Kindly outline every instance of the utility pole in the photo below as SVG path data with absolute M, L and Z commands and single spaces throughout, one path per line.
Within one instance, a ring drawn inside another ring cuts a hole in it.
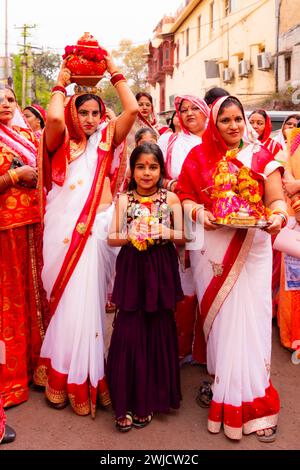
M 8 48 L 8 0 L 5 0 L 5 76 L 8 80 L 9 69 L 9 65 Z
M 24 31 L 22 32 L 23 40 L 23 59 L 21 65 L 22 63 L 22 101 L 21 105 L 23 109 L 26 105 L 26 100 L 27 76 L 28 62 L 27 57 L 28 59 L 27 48 L 27 39 L 29 35 L 28 30 L 36 27 L 36 25 L 31 25 L 25 24 L 21 27 L 17 27 L 16 29 L 20 29 Z

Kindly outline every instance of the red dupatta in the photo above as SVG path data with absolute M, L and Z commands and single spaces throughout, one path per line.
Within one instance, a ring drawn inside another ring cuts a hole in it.
M 282 148 L 281 144 L 270 137 L 272 130 L 272 125 L 270 117 L 267 112 L 263 109 L 258 109 L 253 113 L 251 114 L 257 113 L 261 115 L 263 118 L 266 114 L 265 123 L 265 127 L 263 133 L 260 137 L 258 137 L 259 140 L 272 154 L 275 158 L 276 155 Z
M 75 224 L 72 235 L 70 245 L 52 290 L 50 297 L 50 305 L 51 313 L 54 313 L 66 286 L 79 260 L 90 234 L 101 198 L 105 177 L 111 175 L 111 167 L 113 159 L 113 139 L 115 127 L 115 120 L 111 120 L 102 133 L 101 140 L 98 145 L 97 151 L 98 157 L 96 169 L 92 185 L 84 206 Z M 51 189 L 52 182 L 62 186 L 65 181 L 68 165 L 85 151 L 87 140 L 80 124 L 76 107 L 76 100 L 78 96 L 74 95 L 70 100 L 65 110 L 66 130 L 64 141 L 51 158 L 48 154 L 45 146 L 42 141 L 41 146 L 44 156 L 43 163 L 45 180 L 45 184 L 48 190 Z M 101 116 L 105 117 L 105 106 L 101 101 Z M 119 181 L 114 170 L 114 184 Z M 123 167 L 122 172 L 124 169 L 124 165 L 118 165 Z

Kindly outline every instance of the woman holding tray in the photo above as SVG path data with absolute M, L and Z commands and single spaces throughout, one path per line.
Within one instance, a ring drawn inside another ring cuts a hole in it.
M 245 434 L 256 432 L 259 440 L 269 442 L 274 441 L 280 404 L 278 395 L 270 380 L 271 332 L 272 307 L 271 294 L 272 255 L 270 234 L 277 233 L 287 222 L 286 207 L 281 185 L 280 163 L 274 161 L 271 154 L 248 134 L 247 145 L 242 140 L 246 125 L 244 110 L 238 99 L 230 96 L 221 98 L 213 105 L 208 127 L 203 136 L 203 143 L 193 149 L 185 160 L 176 190 L 185 208 L 193 222 L 202 224 L 205 231 L 203 247 L 190 253 L 205 337 L 207 342 L 207 367 L 214 380 L 208 422 L 208 431 L 218 434 L 223 423 L 225 436 L 238 440 Z M 269 224 L 265 230 L 245 229 L 215 225 L 216 218 L 211 211 L 213 202 L 212 194 L 214 190 L 213 177 L 217 166 L 224 157 L 235 167 L 237 174 L 243 166 L 251 170 L 251 177 L 257 180 L 260 194 L 269 213 Z

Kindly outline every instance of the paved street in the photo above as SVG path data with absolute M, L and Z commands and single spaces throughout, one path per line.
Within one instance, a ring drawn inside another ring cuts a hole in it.
M 21 449 L 54 449 L 137 450 L 169 450 L 202 449 L 215 450 L 292 449 L 300 449 L 299 437 L 300 409 L 299 391 L 300 387 L 300 366 L 293 365 L 291 361 L 291 354 L 279 346 L 277 327 L 273 327 L 273 347 L 272 380 L 280 394 L 282 407 L 277 440 L 272 444 L 259 443 L 254 435 L 246 436 L 238 443 L 229 441 L 222 433 L 218 435 L 210 435 L 206 429 L 206 423 L 207 411 L 198 407 L 194 400 L 199 382 L 205 378 L 205 369 L 201 366 L 184 365 L 181 370 L 183 399 L 181 409 L 166 416 L 155 416 L 150 426 L 142 430 L 134 429 L 125 435 L 116 431 L 113 424 L 113 415 L 112 411 L 98 409 L 96 419 L 92 420 L 90 416 L 80 417 L 74 414 L 69 407 L 63 410 L 55 410 L 48 407 L 44 398 L 43 392 L 32 390 L 30 400 L 26 403 L 9 410 L 7 414 L 9 422 L 17 431 L 17 438 L 15 442 L 9 445 L 1 446 L 1 451 Z M 112 314 L 107 319 L 112 321 Z

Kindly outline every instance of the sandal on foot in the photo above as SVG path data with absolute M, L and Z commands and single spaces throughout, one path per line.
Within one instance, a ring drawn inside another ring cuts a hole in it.
M 139 417 L 136 415 L 133 416 L 133 426 L 137 428 L 142 428 L 146 426 L 151 423 L 153 415 L 153 413 L 152 413 L 147 416 L 148 417 L 143 418 Z
M 212 400 L 213 395 L 211 387 L 211 383 L 207 381 L 203 381 L 200 387 L 196 397 L 196 401 L 199 406 L 203 408 L 209 408 Z
M 132 415 L 129 411 L 128 413 L 126 413 L 125 417 L 122 417 L 115 420 L 115 425 L 117 430 L 121 432 L 127 432 L 131 430 L 133 425 L 133 420 Z M 131 423 L 130 424 L 126 424 L 124 425 L 120 423 L 125 421 L 127 420 Z
M 68 402 L 66 401 L 58 403 L 51 402 L 47 397 L 47 404 L 52 408 L 60 410 L 65 408 L 66 406 L 67 408 Z
M 257 439 L 261 442 L 268 443 L 274 442 L 276 438 L 277 428 L 277 426 L 273 426 L 275 427 L 267 428 L 260 431 L 265 431 L 270 430 L 273 432 L 269 435 L 264 434 L 262 435 L 256 434 Z

